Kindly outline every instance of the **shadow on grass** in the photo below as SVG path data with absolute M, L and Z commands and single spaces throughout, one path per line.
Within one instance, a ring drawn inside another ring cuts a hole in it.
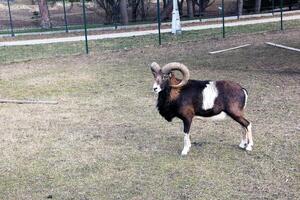
M 219 145 L 220 147 L 220 143 L 213 142 L 209 142 L 203 141 L 205 142 L 192 142 L 192 148 L 194 148 L 198 150 L 202 150 L 201 149 L 205 147 L 203 146 L 209 145 L 214 146 Z M 222 143 L 222 145 L 224 148 L 228 148 L 238 150 L 247 152 L 245 150 L 241 148 L 236 144 L 230 144 Z M 220 142 L 222 142 L 221 140 Z

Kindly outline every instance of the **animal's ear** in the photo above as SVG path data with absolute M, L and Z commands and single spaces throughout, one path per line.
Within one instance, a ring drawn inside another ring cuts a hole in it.
M 158 72 L 151 70 L 154 77 L 155 79 L 158 75 Z
M 159 76 L 161 76 L 161 70 L 156 71 L 156 70 L 151 69 L 151 71 L 154 77 L 155 78 Z

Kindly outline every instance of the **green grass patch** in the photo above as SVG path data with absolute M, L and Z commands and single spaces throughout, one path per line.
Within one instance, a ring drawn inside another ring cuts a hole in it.
M 0 63 L 8 63 L 24 61 L 34 59 L 47 58 L 59 56 L 64 56 L 77 54 L 81 54 L 85 52 L 84 42 L 75 42 L 71 43 L 66 43 L 40 45 L 9 47 L 0 47 Z M 157 35 L 147 35 L 149 36 L 144 36 L 125 38 L 112 39 L 93 41 L 89 41 L 89 46 L 92 51 L 103 51 L 120 50 L 136 48 L 142 48 L 148 46 L 158 46 L 158 39 Z M 222 29 L 207 29 L 209 30 L 191 31 L 183 32 L 182 35 L 174 36 L 168 33 L 162 35 L 162 44 L 176 44 L 184 42 L 196 41 L 217 38 L 222 38 Z M 279 23 L 269 23 L 265 24 L 261 24 L 232 27 L 226 27 L 226 37 L 235 36 L 242 34 L 248 34 L 272 31 L 277 31 L 281 28 Z M 289 21 L 284 22 L 284 29 L 295 29 L 300 28 L 300 20 Z

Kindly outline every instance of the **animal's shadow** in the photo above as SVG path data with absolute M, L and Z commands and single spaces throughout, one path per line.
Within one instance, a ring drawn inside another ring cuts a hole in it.
M 192 148 L 194 148 L 198 150 L 202 150 L 200 149 L 207 145 L 217 145 L 217 143 L 215 142 L 211 142 L 203 141 L 201 142 L 192 142 L 191 145 L 192 143 Z M 232 148 L 232 149 L 244 151 L 245 150 L 241 148 L 237 145 L 233 144 L 225 144 L 227 143 L 221 145 L 225 147 L 223 148 Z

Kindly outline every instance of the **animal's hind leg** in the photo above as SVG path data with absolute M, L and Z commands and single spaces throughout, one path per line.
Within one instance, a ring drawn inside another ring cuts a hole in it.
M 230 114 L 230 116 L 242 126 L 246 131 L 247 132 L 243 133 L 242 140 L 239 146 L 240 147 L 244 149 L 244 147 L 247 151 L 251 151 L 254 143 L 253 144 L 252 131 L 252 126 L 250 122 L 241 115 L 234 114 Z
M 246 129 L 248 131 L 246 132 L 248 143 L 246 149 L 246 150 L 251 151 L 252 151 L 252 148 L 254 144 L 253 142 L 252 133 L 252 125 L 250 122 Z
M 243 149 L 245 149 L 246 148 L 248 143 L 247 134 L 247 129 L 243 127 L 244 132 L 242 134 L 241 143 L 240 141 L 239 147 Z
M 252 151 L 253 144 L 252 131 L 252 126 L 250 122 L 243 117 L 241 116 L 237 118 L 234 119 L 241 124 L 246 131 L 243 134 L 242 140 L 239 146 L 239 147 L 244 148 L 248 151 Z

